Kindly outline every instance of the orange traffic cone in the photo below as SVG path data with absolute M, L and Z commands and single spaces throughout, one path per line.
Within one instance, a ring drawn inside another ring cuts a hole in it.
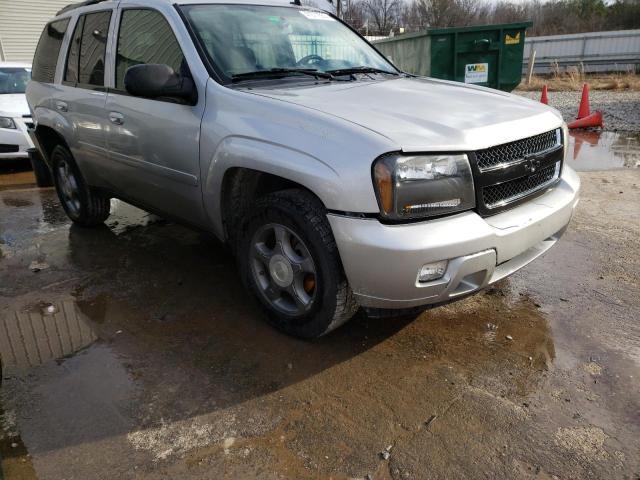
M 582 93 L 578 114 L 575 121 L 574 121 L 568 125 L 569 129 L 603 127 L 603 117 L 601 112 L 597 111 L 592 114 L 591 115 L 589 103 L 589 89 L 588 84 L 584 83 Z
M 586 128 L 603 127 L 603 120 L 602 113 L 598 111 L 594 112 L 594 113 L 582 118 L 577 119 L 568 125 L 568 129 Z
M 584 83 L 583 86 L 582 95 L 580 104 L 578 114 L 576 118 L 581 119 L 590 116 L 589 95 L 589 89 L 588 84 Z
M 548 89 L 546 83 L 543 87 L 540 102 L 547 105 L 548 105 Z

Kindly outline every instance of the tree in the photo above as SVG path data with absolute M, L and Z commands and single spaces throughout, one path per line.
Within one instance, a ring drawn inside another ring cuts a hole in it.
M 618 0 L 607 8 L 608 15 L 605 24 L 606 28 L 611 30 L 624 29 L 636 29 L 640 28 L 640 0 Z
M 366 8 L 363 2 L 359 0 L 348 0 L 346 5 L 342 13 L 342 19 L 358 31 L 363 31 L 366 23 L 367 15 Z
M 640 28 L 640 0 L 526 0 L 522 1 L 506 0 L 491 1 L 487 0 L 350 0 L 354 7 L 353 22 L 345 15 L 345 19 L 357 28 L 361 28 L 368 20 L 371 33 L 388 35 L 391 29 L 402 27 L 408 32 L 430 28 L 533 21 L 533 27 L 526 32 L 529 36 L 552 35 L 596 31 Z
M 401 10 L 401 0 L 364 0 L 364 5 L 369 19 L 370 33 L 374 33 L 380 35 L 389 35 L 391 31 L 398 26 L 399 15 Z M 375 32 L 372 32 L 372 27 Z
M 413 13 L 419 16 L 422 24 L 428 27 L 439 27 L 462 26 L 473 24 L 483 3 L 475 0 L 414 0 L 415 7 Z

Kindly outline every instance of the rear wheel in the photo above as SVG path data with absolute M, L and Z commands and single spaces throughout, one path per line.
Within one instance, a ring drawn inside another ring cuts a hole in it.
M 303 190 L 293 189 L 270 194 L 257 200 L 253 215 L 249 218 L 243 231 L 238 256 L 243 281 L 258 299 L 266 311 L 269 321 L 285 333 L 302 338 L 315 338 L 323 335 L 338 327 L 351 318 L 358 308 L 343 272 L 336 245 L 322 205 L 314 196 Z
M 53 170 L 54 183 L 60 200 L 65 211 L 70 219 L 75 223 L 86 227 L 95 226 L 103 223 L 108 217 L 110 213 L 110 198 L 93 189 L 86 184 L 69 150 L 61 144 L 52 149 L 51 158 Z

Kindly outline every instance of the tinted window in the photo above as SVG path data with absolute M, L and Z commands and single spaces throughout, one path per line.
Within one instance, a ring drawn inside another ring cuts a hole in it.
M 82 27 L 82 32 L 80 45 L 78 75 L 78 83 L 86 85 L 101 86 L 105 85 L 104 84 L 105 53 L 111 14 L 110 10 L 107 12 L 100 12 L 86 15 Z
M 69 49 L 64 77 L 65 81 L 76 83 L 78 82 L 78 73 L 80 53 L 80 46 L 85 16 L 81 16 L 76 25 L 73 37 L 70 44 Z
M 124 90 L 124 77 L 127 69 L 137 64 L 167 64 L 179 73 L 183 73 L 182 68 L 186 68 L 183 54 L 169 24 L 160 13 L 152 10 L 131 10 L 123 11 L 118 40 L 116 70 L 116 88 Z
M 59 54 L 62 42 L 70 19 L 65 19 L 47 24 L 40 38 L 34 58 L 33 69 L 33 80 L 41 82 L 50 83 L 54 82 L 56 67 Z

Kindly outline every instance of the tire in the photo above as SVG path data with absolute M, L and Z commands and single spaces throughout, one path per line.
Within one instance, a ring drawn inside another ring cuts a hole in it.
M 32 167 L 36 181 L 37 186 L 41 188 L 54 186 L 51 171 L 38 151 L 34 149 L 35 150 L 29 151 L 29 156 Z
M 108 217 L 110 213 L 110 198 L 101 194 L 94 189 L 88 186 L 70 152 L 67 148 L 61 145 L 57 145 L 53 149 L 51 155 L 54 182 L 58 196 L 67 215 L 74 223 L 84 227 L 92 227 L 102 224 Z
M 254 295 L 265 310 L 269 323 L 285 333 L 299 338 L 312 339 L 325 335 L 350 319 L 359 308 L 346 279 L 324 207 L 318 199 L 304 190 L 292 189 L 269 194 L 257 200 L 253 213 L 245 222 L 240 235 L 240 246 L 237 255 L 241 276 L 244 284 Z M 286 266 L 288 261 L 291 271 Z

